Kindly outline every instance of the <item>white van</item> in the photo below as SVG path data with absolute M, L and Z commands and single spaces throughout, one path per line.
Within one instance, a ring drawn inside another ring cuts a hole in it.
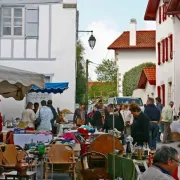
M 111 104 L 131 104 L 131 102 L 135 101 L 140 107 L 143 112 L 144 110 L 144 105 L 141 98 L 131 97 L 126 96 L 128 97 L 123 96 L 125 97 L 113 97 L 108 99 L 108 105 Z

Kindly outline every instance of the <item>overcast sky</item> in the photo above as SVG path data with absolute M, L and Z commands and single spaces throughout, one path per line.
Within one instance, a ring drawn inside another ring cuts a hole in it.
M 144 30 L 155 29 L 155 22 L 150 22 L 144 21 L 144 15 L 148 0 L 137 0 L 139 1 L 131 0 L 125 0 L 127 1 L 121 0 L 78 0 L 79 20 L 79 30 L 94 30 L 94 36 L 96 37 L 97 41 L 95 48 L 91 50 L 88 44 L 88 39 L 91 34 L 83 33 L 79 33 L 79 36 L 82 41 L 85 48 L 85 59 L 88 59 L 98 64 L 102 62 L 103 59 L 107 58 L 114 59 L 114 51 L 107 50 L 107 47 L 124 31 L 129 30 L 129 23 L 131 18 L 137 18 L 137 30 Z M 94 71 L 96 66 L 97 65 L 90 65 L 89 69 L 90 73 L 91 80 L 96 80 L 96 75 Z

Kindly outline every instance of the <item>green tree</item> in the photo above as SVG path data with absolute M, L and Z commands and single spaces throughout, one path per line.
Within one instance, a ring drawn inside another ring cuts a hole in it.
M 100 97 L 102 96 L 104 102 L 107 102 L 107 99 L 110 97 L 117 96 L 117 91 L 116 84 L 113 82 L 94 82 L 94 85 L 89 89 L 88 94 L 90 100 L 94 100 L 94 98 L 99 96 Z
M 84 47 L 83 47 L 81 42 L 79 41 L 77 42 L 76 51 L 77 51 L 76 54 L 77 65 L 76 69 L 77 67 L 76 82 L 76 103 L 81 103 L 85 101 L 85 97 L 86 85 L 85 70 L 83 64 Z
M 97 75 L 97 80 L 103 82 L 112 82 L 116 83 L 117 81 L 117 69 L 114 61 L 107 59 L 108 60 L 103 60 L 102 63 L 103 64 L 101 64 L 97 67 L 95 71 Z
M 140 65 L 133 68 L 127 72 L 125 74 L 123 78 L 123 95 L 126 96 L 132 96 L 133 92 L 137 87 L 141 73 L 143 69 L 143 68 L 148 67 L 156 66 L 154 65 L 156 64 L 149 62 L 147 63 L 140 64 Z
M 111 60 L 107 59 L 108 60 L 103 60 L 101 64 L 97 67 L 95 71 L 97 75 L 97 78 L 98 82 L 95 82 L 93 86 L 90 88 L 89 89 L 88 96 L 89 94 L 89 99 L 92 100 L 97 96 L 101 96 L 103 97 L 103 101 L 106 102 L 109 97 L 112 97 L 117 95 L 117 70 L 115 62 Z

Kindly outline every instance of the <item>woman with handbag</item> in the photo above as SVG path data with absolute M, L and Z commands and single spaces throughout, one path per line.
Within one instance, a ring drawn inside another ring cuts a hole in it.
M 73 119 L 73 123 L 80 127 L 82 125 L 83 125 L 87 124 L 86 120 L 87 118 L 87 114 L 85 110 L 85 106 L 82 104 L 81 104 L 78 106 L 80 107 L 75 110 Z

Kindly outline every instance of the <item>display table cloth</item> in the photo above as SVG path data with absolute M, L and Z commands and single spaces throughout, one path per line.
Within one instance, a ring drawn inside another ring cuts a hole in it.
M 14 134 L 14 144 L 16 145 L 20 145 L 18 146 L 24 147 L 24 145 L 32 142 L 32 139 L 34 143 L 37 143 L 38 140 L 38 142 L 40 141 L 44 143 L 50 142 L 52 140 L 53 136 L 50 134 Z
M 137 176 L 135 166 L 133 162 L 133 160 L 122 157 L 118 155 L 110 154 L 108 154 L 108 174 L 111 176 L 109 177 L 113 177 L 114 171 L 115 173 L 115 177 L 119 177 L 123 179 L 124 180 L 134 180 L 138 179 L 135 177 Z M 114 165 L 113 160 L 115 160 L 115 168 L 114 170 Z

